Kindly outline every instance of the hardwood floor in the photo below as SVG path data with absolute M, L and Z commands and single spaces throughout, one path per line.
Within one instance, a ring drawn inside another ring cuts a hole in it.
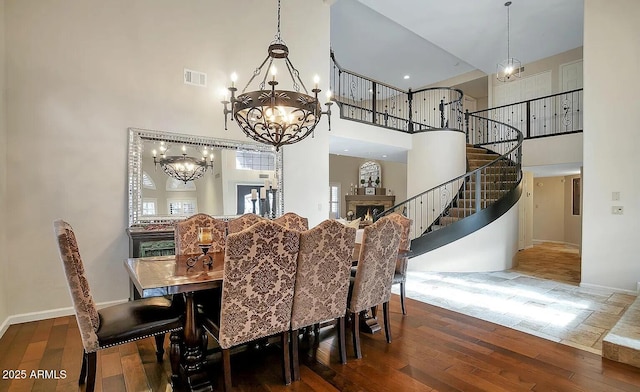
M 581 257 L 577 248 L 568 246 L 563 244 L 545 242 L 524 250 L 519 251 L 516 255 L 517 266 L 512 269 L 536 277 L 577 285 L 581 282 Z
M 536 337 L 511 329 L 413 300 L 407 299 L 407 315 L 402 317 L 398 296 L 394 295 L 391 302 L 392 343 L 387 345 L 383 333 L 362 336 L 363 360 L 354 360 L 352 346 L 348 344 L 348 364 L 339 364 L 337 346 L 332 328 L 323 329 L 319 345 L 307 344 L 301 354 L 301 380 L 288 386 L 282 384 L 279 358 L 275 349 L 251 350 L 232 358 L 232 371 L 235 390 L 246 391 L 523 391 L 640 391 L 640 369 L 607 360 L 598 355 Z M 82 348 L 77 326 L 74 317 L 63 317 L 11 326 L 0 340 L 0 365 L 4 376 L 11 370 L 25 370 L 27 377 L 21 380 L 0 379 L 0 391 L 77 391 Z M 168 391 L 169 360 L 159 364 L 155 362 L 153 338 L 101 351 L 98 358 L 97 391 Z M 32 369 L 56 371 L 60 380 L 29 377 Z M 214 384 L 221 390 L 221 366 L 214 364 L 210 372 Z M 59 377 L 64 369 L 66 378 Z

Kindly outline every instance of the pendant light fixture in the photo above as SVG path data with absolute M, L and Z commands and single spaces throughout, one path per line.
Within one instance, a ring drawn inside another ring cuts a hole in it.
M 496 73 L 497 79 L 502 82 L 507 82 L 516 78 L 520 78 L 521 65 L 520 61 L 510 56 L 510 17 L 509 8 L 512 3 L 510 0 L 503 5 L 507 8 L 507 59 L 502 62 L 497 64 Z
M 317 95 L 321 91 L 318 87 L 319 79 L 317 75 L 314 80 L 313 96 L 309 94 L 299 75 L 299 71 L 295 68 L 289 59 L 289 49 L 281 38 L 280 25 L 280 0 L 278 0 L 277 17 L 277 32 L 275 38 L 268 47 L 268 55 L 259 67 L 255 69 L 252 76 L 240 94 L 235 96 L 237 75 L 232 73 L 230 90 L 231 96 L 229 100 L 224 100 L 225 129 L 227 129 L 227 115 L 231 114 L 245 134 L 249 137 L 261 143 L 273 145 L 277 151 L 282 145 L 297 143 L 312 134 L 322 115 L 326 114 L 328 118 L 330 131 L 331 100 L 331 92 L 327 93 L 327 110 L 323 112 Z M 277 78 L 278 72 L 290 75 L 292 82 L 292 90 L 275 89 L 279 84 Z M 255 91 L 245 91 L 256 77 L 262 77 L 262 81 L 258 85 Z M 263 72 L 264 68 L 270 72 Z M 267 81 L 270 73 L 271 79 Z M 277 68 L 276 62 L 280 64 Z M 230 104 L 231 108 L 226 107 Z

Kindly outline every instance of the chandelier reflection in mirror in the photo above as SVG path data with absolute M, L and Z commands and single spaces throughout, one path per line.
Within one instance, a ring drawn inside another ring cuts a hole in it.
M 280 0 L 278 0 L 277 17 L 277 32 L 275 38 L 268 47 L 268 55 L 259 67 L 255 69 L 248 83 L 237 97 L 235 83 L 238 76 L 234 73 L 231 77 L 230 98 L 223 100 L 226 130 L 228 114 L 232 114 L 240 127 L 247 136 L 261 143 L 272 145 L 278 150 L 281 146 L 298 142 L 312 134 L 322 115 L 326 113 L 330 131 L 331 101 L 331 91 L 327 93 L 326 111 L 323 112 L 317 96 L 321 91 L 318 87 L 319 79 L 317 75 L 314 79 L 313 95 L 309 95 L 307 90 L 299 75 L 299 71 L 295 68 L 289 59 L 289 49 L 281 38 L 280 25 Z M 276 89 L 279 83 L 276 79 L 277 74 L 276 61 L 281 63 L 280 69 L 286 71 L 292 79 L 293 91 Z M 262 74 L 262 79 L 256 91 L 245 92 L 250 84 Z M 268 76 L 267 72 L 262 72 L 265 65 L 271 75 L 271 80 L 267 81 Z M 265 88 L 266 84 L 270 85 L 270 89 Z M 304 92 L 300 92 L 301 86 Z M 231 109 L 227 108 L 230 103 Z
M 205 145 L 202 149 L 202 158 L 197 158 L 191 157 L 187 155 L 186 146 L 182 146 L 182 154 L 179 156 L 167 156 L 168 145 L 163 142 L 159 146 L 160 154 L 160 158 L 157 157 L 158 151 L 154 149 L 152 152 L 155 166 L 159 165 L 167 175 L 185 183 L 201 178 L 209 167 L 213 169 L 214 154 Z
M 496 75 L 498 80 L 502 82 L 507 82 L 516 78 L 520 78 L 521 65 L 520 61 L 514 58 L 510 57 L 510 21 L 509 8 L 512 3 L 510 0 L 503 5 L 507 8 L 507 59 L 502 62 L 497 64 Z

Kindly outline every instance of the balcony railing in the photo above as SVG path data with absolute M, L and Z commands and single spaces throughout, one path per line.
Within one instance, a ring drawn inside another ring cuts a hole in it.
M 577 89 L 569 91 L 520 102 L 510 104 L 469 113 L 477 116 L 488 118 L 516 127 L 523 132 L 525 139 L 535 138 L 582 132 L 583 128 L 583 89 Z
M 332 99 L 339 104 L 341 118 L 347 119 L 396 130 L 411 133 L 437 129 L 451 129 L 463 131 L 464 119 L 462 108 L 462 100 L 463 94 L 461 90 L 450 88 L 430 88 L 413 91 L 399 89 L 344 69 L 340 67 L 331 52 L 332 65 L 331 78 L 331 88 L 334 94 Z

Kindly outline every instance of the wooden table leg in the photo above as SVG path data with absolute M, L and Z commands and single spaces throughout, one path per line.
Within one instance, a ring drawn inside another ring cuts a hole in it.
M 362 311 L 359 318 L 360 329 L 363 333 L 367 333 L 372 334 L 377 332 L 381 330 L 381 327 L 377 319 L 370 314 L 369 311 Z
M 195 301 L 194 303 L 193 292 L 185 293 L 185 306 L 186 310 L 184 332 L 184 352 L 182 355 L 182 362 L 181 366 L 188 383 L 190 391 L 214 391 L 204 369 L 204 364 L 205 358 L 202 347 L 202 329 L 197 325 L 196 318 Z

